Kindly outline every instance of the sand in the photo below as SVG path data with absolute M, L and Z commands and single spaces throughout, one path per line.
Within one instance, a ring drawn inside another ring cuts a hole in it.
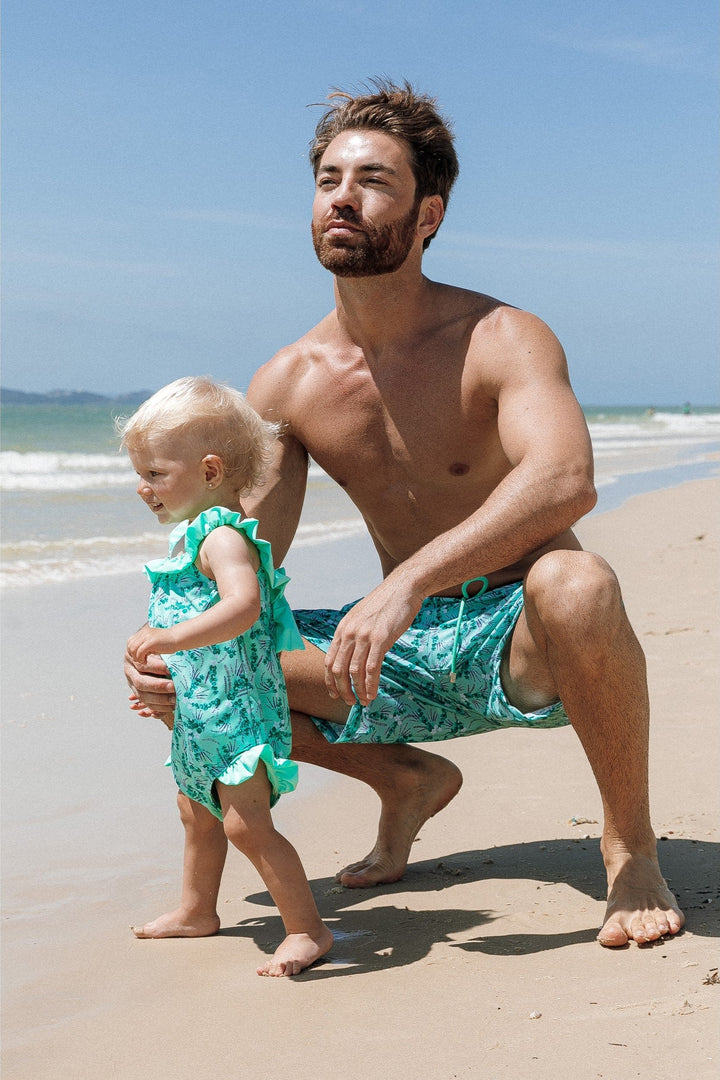
M 274 817 L 302 855 L 321 912 L 338 936 L 328 961 L 295 979 L 259 979 L 255 965 L 282 935 L 279 919 L 253 868 L 235 851 L 229 857 L 220 899 L 223 929 L 214 939 L 138 942 L 129 929 L 173 906 L 178 895 L 181 845 L 172 778 L 162 766 L 169 738 L 163 726 L 129 713 L 119 664 L 124 640 L 141 620 L 147 594 L 142 575 L 10 591 L 4 601 L 3 816 L 3 1076 L 10 1080 L 204 1080 L 221 1076 L 250 1080 L 378 1076 L 393 1080 L 479 1077 L 593 1080 L 708 1078 L 717 1076 L 718 861 L 717 612 L 719 479 L 708 479 L 632 499 L 619 510 L 589 517 L 578 530 L 585 545 L 607 556 L 620 575 L 629 612 L 647 654 L 652 698 L 651 795 L 663 866 L 689 918 L 684 934 L 653 946 L 606 950 L 593 941 L 603 914 L 604 881 L 598 847 L 600 805 L 592 775 L 572 731 L 507 731 L 445 744 L 442 751 L 462 767 L 466 781 L 459 796 L 421 831 L 404 881 L 363 892 L 335 887 L 334 872 L 372 846 L 378 801 L 363 785 L 304 768 L 298 793 L 281 800 Z M 366 547 L 359 543 L 337 569 L 358 581 L 377 574 Z M 332 579 L 331 545 L 304 553 L 319 579 Z

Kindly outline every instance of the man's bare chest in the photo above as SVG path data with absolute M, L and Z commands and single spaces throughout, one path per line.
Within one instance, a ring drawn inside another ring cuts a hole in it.
M 404 489 L 440 494 L 445 488 L 456 491 L 458 484 L 482 487 L 503 468 L 504 456 L 500 448 L 494 402 L 479 403 L 463 393 L 460 382 L 416 378 L 383 385 L 382 390 L 371 382 L 358 380 L 346 386 L 328 386 L 317 406 L 304 412 L 300 439 L 314 460 L 350 493 L 394 489 L 398 495 Z

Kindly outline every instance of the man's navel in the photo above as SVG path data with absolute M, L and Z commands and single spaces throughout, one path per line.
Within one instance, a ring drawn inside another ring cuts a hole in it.
M 453 476 L 465 476 L 469 471 L 470 467 L 468 464 L 460 462 L 454 462 L 449 467 L 448 471 Z

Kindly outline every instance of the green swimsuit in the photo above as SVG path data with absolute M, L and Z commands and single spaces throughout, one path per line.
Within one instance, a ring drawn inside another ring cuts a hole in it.
M 236 785 L 251 777 L 262 760 L 270 780 L 273 804 L 281 793 L 293 790 L 297 782 L 297 765 L 288 759 L 291 747 L 291 729 L 286 691 L 278 656 L 279 651 L 304 648 L 284 593 L 288 579 L 283 570 L 274 570 L 270 544 L 256 537 L 258 522 L 216 506 L 189 522 L 183 522 L 171 533 L 169 558 L 148 563 L 145 569 L 152 584 L 148 620 L 152 627 L 166 627 L 200 613 L 220 600 L 216 583 L 202 574 L 195 564 L 202 541 L 217 527 L 230 526 L 252 541 L 261 560 L 257 576 L 261 594 L 261 616 L 245 633 L 230 641 L 163 656 L 175 684 L 176 704 L 170 763 L 179 789 L 222 819 L 222 813 L 214 786 L 216 779 L 227 785 Z

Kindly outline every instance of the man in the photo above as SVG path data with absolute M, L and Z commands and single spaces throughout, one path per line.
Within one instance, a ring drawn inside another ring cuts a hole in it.
M 610 947 L 652 941 L 680 929 L 684 920 L 661 875 L 649 816 L 647 786 L 648 703 L 643 652 L 626 618 L 617 579 L 602 558 L 582 551 L 571 526 L 595 505 L 590 440 L 558 340 L 540 320 L 487 296 L 432 282 L 422 275 L 422 254 L 441 224 L 458 167 L 451 134 L 429 98 L 378 81 L 375 94 L 337 96 L 318 126 L 310 154 L 316 181 L 312 228 L 316 254 L 335 277 L 335 309 L 303 338 L 281 351 L 255 375 L 247 396 L 263 415 L 284 425 L 271 477 L 251 506 L 280 561 L 294 538 L 304 496 L 309 455 L 345 489 L 363 514 L 381 561 L 384 581 L 346 613 L 299 612 L 298 622 L 308 644 L 304 653 L 288 653 L 283 662 L 293 716 L 293 756 L 363 780 L 379 794 L 382 806 L 377 843 L 369 856 L 340 873 L 341 883 L 353 888 L 397 880 L 404 872 L 412 842 L 423 822 L 447 804 L 461 786 L 461 775 L 449 761 L 408 744 L 516 724 L 546 727 L 572 723 L 596 776 L 604 806 L 603 856 L 608 878 L 608 907 L 599 940 Z M 169 716 L 160 682 L 129 669 L 128 676 L 147 712 Z M 205 868 L 204 906 L 213 905 L 220 879 Z M 188 812 L 185 827 L 202 828 Z

